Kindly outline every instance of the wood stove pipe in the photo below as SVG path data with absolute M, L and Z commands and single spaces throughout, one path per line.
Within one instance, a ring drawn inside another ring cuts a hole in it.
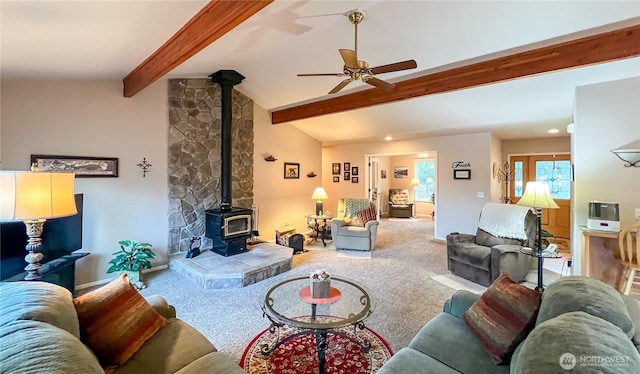
M 241 82 L 245 77 L 234 70 L 219 70 L 209 76 L 214 83 L 218 83 L 221 88 L 221 197 L 220 210 L 225 211 L 230 211 L 232 207 L 232 195 L 231 191 L 232 183 L 232 141 L 231 137 L 232 133 L 232 99 L 233 87 Z

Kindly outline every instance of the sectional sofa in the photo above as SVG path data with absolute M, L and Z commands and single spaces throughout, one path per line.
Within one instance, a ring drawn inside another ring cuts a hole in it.
M 515 373 L 519 374 L 580 372 L 585 373 L 618 373 L 633 374 L 640 373 L 640 305 L 634 298 L 620 294 L 610 286 L 597 280 L 578 276 L 569 276 L 552 283 L 544 292 L 532 326 L 528 326 L 523 340 L 513 346 L 514 350 L 498 365 L 481 340 L 488 346 L 502 338 L 496 336 L 494 341 L 487 341 L 486 336 L 479 338 L 465 321 L 465 315 L 482 296 L 466 291 L 458 291 L 445 304 L 442 312 L 426 324 L 411 341 L 408 347 L 402 348 L 379 370 L 377 374 L 420 373 Z M 508 323 L 505 319 L 497 325 Z

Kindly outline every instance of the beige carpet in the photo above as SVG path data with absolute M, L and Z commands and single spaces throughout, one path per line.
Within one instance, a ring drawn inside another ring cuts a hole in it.
M 432 277 L 432 279 L 450 288 L 457 290 L 464 290 L 478 294 L 482 293 L 488 288 L 486 287 L 457 276 L 450 273 L 439 275 Z
M 448 274 L 446 262 L 446 243 L 433 238 L 433 223 L 430 218 L 412 219 L 383 219 L 379 225 L 376 248 L 367 259 L 337 251 L 330 241 L 325 248 L 321 243 L 304 246 L 309 251 L 294 256 L 292 270 L 241 289 L 201 289 L 169 269 L 144 275 L 148 288 L 141 291 L 143 295 L 161 294 L 176 308 L 178 317 L 190 324 L 200 331 L 221 351 L 230 355 L 239 361 L 244 350 L 254 337 L 269 326 L 269 321 L 263 316 L 262 307 L 266 292 L 276 284 L 290 277 L 306 275 L 318 269 L 325 269 L 332 275 L 351 278 L 366 288 L 372 300 L 374 311 L 364 323 L 383 337 L 394 352 L 406 346 L 424 324 L 441 312 L 444 302 L 452 296 L 459 287 L 450 283 L 446 285 L 432 278 Z
M 143 295 L 160 294 L 176 307 L 177 315 L 200 331 L 221 351 L 229 354 L 239 361 L 243 351 L 253 338 L 270 325 L 261 310 L 266 292 L 277 283 L 290 277 L 306 275 L 317 269 L 326 269 L 332 274 L 353 279 L 366 288 L 372 299 L 374 310 L 365 323 L 387 341 L 394 352 L 407 345 L 424 324 L 441 312 L 444 303 L 456 291 L 430 278 L 435 275 L 447 273 L 445 243 L 433 239 L 433 222 L 429 219 L 412 219 L 408 220 L 382 220 L 378 229 L 376 248 L 371 254 L 371 259 L 341 257 L 330 241 L 325 248 L 321 243 L 305 246 L 308 252 L 293 256 L 292 270 L 241 289 L 215 290 L 201 289 L 169 269 L 144 275 L 148 287 L 141 291 Z

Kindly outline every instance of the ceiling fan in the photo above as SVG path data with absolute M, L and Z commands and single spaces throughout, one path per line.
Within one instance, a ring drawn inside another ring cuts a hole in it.
M 364 19 L 366 15 L 363 10 L 357 9 L 343 14 L 349 17 L 349 21 L 355 26 L 355 46 L 354 50 L 346 49 L 339 49 L 339 53 L 344 61 L 343 72 L 339 73 L 298 74 L 296 76 L 330 76 L 347 77 L 331 90 L 328 94 L 334 94 L 338 92 L 351 82 L 359 80 L 378 88 L 389 91 L 394 89 L 395 85 L 375 77 L 376 74 L 380 74 L 411 69 L 417 68 L 416 60 L 408 60 L 370 68 L 366 62 L 362 60 L 358 60 L 357 50 L 358 46 L 358 26 Z

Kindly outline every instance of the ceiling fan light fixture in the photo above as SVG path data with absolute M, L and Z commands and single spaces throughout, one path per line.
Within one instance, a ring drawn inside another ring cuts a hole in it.
M 382 90 L 390 91 L 395 89 L 395 85 L 374 77 L 377 74 L 413 69 L 417 67 L 415 60 L 409 60 L 370 68 L 366 61 L 358 59 L 358 24 L 362 22 L 367 16 L 362 9 L 355 9 L 350 11 L 343 13 L 354 26 L 355 32 L 354 49 L 339 49 L 339 52 L 344 62 L 342 73 L 335 74 L 331 73 L 313 74 L 298 74 L 298 76 L 341 76 L 349 78 L 342 81 L 329 92 L 329 94 L 335 94 L 345 87 L 348 83 L 358 80 Z

